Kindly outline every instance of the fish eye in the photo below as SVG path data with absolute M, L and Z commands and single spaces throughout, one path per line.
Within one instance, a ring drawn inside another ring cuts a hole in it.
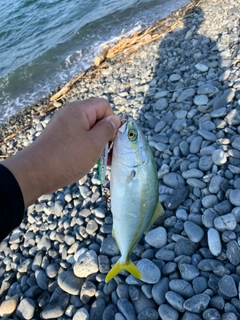
M 131 129 L 128 131 L 128 138 L 131 142 L 132 141 L 136 140 L 137 136 L 137 132 L 135 130 Z

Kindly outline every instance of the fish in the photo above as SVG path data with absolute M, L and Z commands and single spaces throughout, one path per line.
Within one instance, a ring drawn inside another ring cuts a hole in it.
M 106 283 L 116 276 L 121 270 L 126 270 L 135 277 L 141 280 L 142 276 L 138 269 L 128 256 L 140 240 L 142 236 L 161 215 L 163 213 L 163 209 L 159 201 L 158 180 L 156 165 L 153 155 L 146 138 L 135 121 L 129 116 L 122 117 L 122 125 L 119 129 L 113 144 L 111 170 L 110 182 L 111 208 L 113 219 L 112 235 L 116 241 L 121 254 L 120 258 L 108 273 L 105 279 Z

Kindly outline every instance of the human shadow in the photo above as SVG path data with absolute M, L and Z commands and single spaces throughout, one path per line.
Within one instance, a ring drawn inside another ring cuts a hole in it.
M 159 189 L 160 199 L 165 209 L 164 218 L 175 215 L 176 209 L 182 208 L 192 215 L 192 219 L 199 223 L 201 219 L 200 213 L 202 208 L 201 203 L 203 197 L 207 195 L 205 189 L 207 185 L 204 180 L 210 179 L 211 175 L 219 174 L 225 179 L 231 179 L 231 172 L 226 178 L 227 163 L 223 163 L 220 167 L 212 160 L 212 154 L 215 149 L 221 149 L 227 153 L 227 147 L 222 139 L 229 138 L 231 125 L 240 124 L 236 98 L 239 94 L 239 85 L 234 86 L 233 71 L 235 58 L 240 50 L 236 41 L 231 41 L 230 36 L 220 33 L 209 36 L 205 26 L 201 27 L 204 20 L 204 12 L 199 6 L 185 12 L 184 25 L 169 33 L 161 40 L 153 78 L 149 84 L 149 90 L 146 95 L 139 117 L 141 124 L 145 123 L 143 129 L 147 135 L 150 128 L 154 133 L 148 135 L 149 143 L 153 151 L 156 160 L 160 185 Z M 173 230 L 179 233 L 183 230 L 182 225 Z M 223 196 L 220 189 L 217 196 L 221 202 Z M 230 48 L 226 51 L 226 42 L 229 42 Z M 181 224 L 177 218 L 173 221 Z

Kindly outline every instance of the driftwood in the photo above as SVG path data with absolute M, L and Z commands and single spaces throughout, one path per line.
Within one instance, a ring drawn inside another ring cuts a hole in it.
M 107 67 L 108 63 L 101 64 L 104 60 L 113 58 L 121 54 L 125 55 L 128 58 L 135 54 L 141 46 L 154 41 L 163 37 L 168 33 L 172 32 L 174 29 L 183 25 L 183 18 L 186 17 L 186 12 L 198 6 L 203 0 L 196 0 L 183 7 L 179 17 L 172 17 L 172 14 L 167 18 L 158 22 L 153 26 L 145 30 L 141 30 L 137 32 L 131 37 L 124 37 L 120 36 L 120 40 L 111 48 L 107 47 L 109 45 L 104 46 L 100 53 L 101 53 L 102 58 L 99 59 L 99 65 L 91 66 L 94 68 L 91 72 L 91 69 L 83 72 L 73 78 L 61 88 L 62 89 L 50 97 L 50 103 L 44 110 L 45 114 L 58 108 L 61 104 L 58 105 L 53 103 L 67 96 L 68 91 L 79 81 L 83 78 L 87 77 L 88 78 L 98 77 L 103 69 Z M 14 137 L 21 132 L 27 127 L 31 125 L 31 121 L 26 124 L 13 133 L 1 140 L 0 144 Z M 36 112 L 36 114 L 32 114 L 37 118 L 43 117 L 41 113 Z M 0 157 L 3 158 L 8 157 L 2 154 Z M 223 0 L 214 0 L 218 2 Z M 175 19 L 175 22 L 172 22 L 172 19 Z M 168 28 L 167 24 L 170 25 Z
M 99 54 L 94 60 L 94 65 L 97 67 L 104 61 L 106 57 L 110 47 L 108 44 L 105 44 L 101 50 Z
M 85 76 L 85 71 L 81 73 L 73 78 L 66 84 L 62 87 L 62 89 L 55 94 L 50 98 L 50 102 L 52 103 L 57 101 L 59 99 L 64 95 L 66 94 L 66 93 L 72 86 L 74 84 L 83 77 L 84 74 Z

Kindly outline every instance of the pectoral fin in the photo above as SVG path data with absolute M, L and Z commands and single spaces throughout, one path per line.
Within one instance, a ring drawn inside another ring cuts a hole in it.
M 117 275 L 120 271 L 125 270 L 132 274 L 136 278 L 141 280 L 142 277 L 140 272 L 138 269 L 129 258 L 128 258 L 126 262 L 122 264 L 120 262 L 120 258 L 117 262 L 111 269 L 108 273 L 105 280 L 107 284 L 107 282 L 108 282 Z
M 153 216 L 148 226 L 145 231 L 145 233 L 146 233 L 155 221 L 160 217 L 163 212 L 164 211 L 160 202 L 159 201 Z

